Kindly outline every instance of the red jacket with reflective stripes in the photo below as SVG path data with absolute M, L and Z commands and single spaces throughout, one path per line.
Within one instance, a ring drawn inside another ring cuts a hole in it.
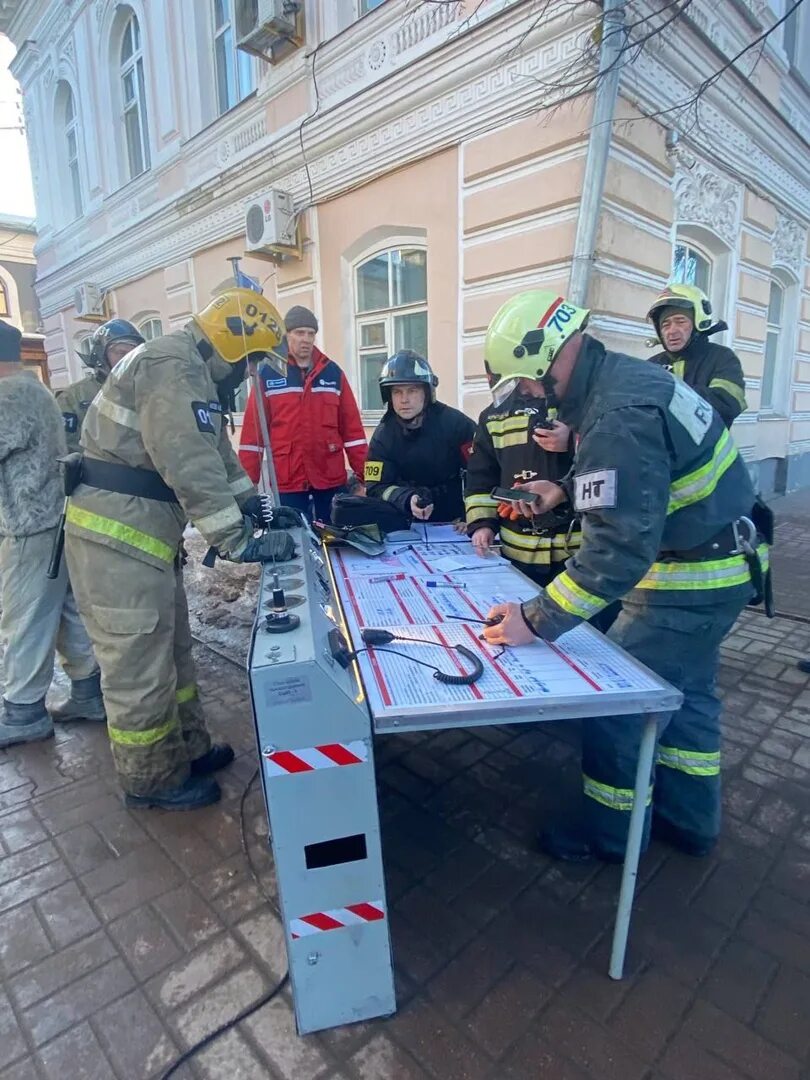
M 285 492 L 328 489 L 344 485 L 346 481 L 344 451 L 355 474 L 362 480 L 367 451 L 367 442 L 356 401 L 345 374 L 337 364 L 315 347 L 312 366 L 306 371 L 289 359 L 286 377 L 269 367 L 260 368 L 259 375 L 279 490 Z M 263 453 L 261 431 L 253 393 L 251 389 L 241 433 L 239 455 L 240 462 L 255 484 L 259 480 Z

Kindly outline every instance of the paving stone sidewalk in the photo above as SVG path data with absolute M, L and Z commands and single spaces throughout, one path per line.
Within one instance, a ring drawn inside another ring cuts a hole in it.
M 605 974 L 619 868 L 557 866 L 531 849 L 539 812 L 575 801 L 578 732 L 575 724 L 530 725 L 379 738 L 377 748 L 389 901 L 397 968 L 399 1011 L 395 1017 L 298 1039 L 286 992 L 174 1074 L 179 1078 L 313 1080 L 784 1080 L 810 1077 L 810 683 L 794 662 L 810 654 L 810 624 L 748 612 L 728 640 L 721 675 L 726 711 L 724 837 L 714 858 L 694 861 L 654 844 L 643 860 L 626 981 L 613 984 Z M 239 825 L 240 799 L 256 764 L 245 679 L 240 669 L 201 646 L 197 656 L 206 706 L 215 732 L 232 740 L 240 757 L 223 776 L 224 803 L 189 815 L 127 812 L 119 799 L 103 728 L 72 725 L 51 742 L 0 753 L 0 1080 L 142 1080 L 159 1076 L 181 1051 L 265 992 L 285 970 L 282 936 L 275 909 L 257 888 L 246 865 Z M 780 605 L 808 595 L 806 561 L 810 554 L 810 498 L 780 499 Z M 264 890 L 275 896 L 261 797 L 255 788 L 246 801 L 249 840 Z

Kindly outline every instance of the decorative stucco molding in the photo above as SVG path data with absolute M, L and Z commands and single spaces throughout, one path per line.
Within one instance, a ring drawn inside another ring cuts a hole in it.
M 794 220 L 779 213 L 773 238 L 774 263 L 786 267 L 800 278 L 804 257 L 804 252 L 806 240 L 806 231 Z
M 740 186 L 700 162 L 687 151 L 681 150 L 675 155 L 678 165 L 673 184 L 678 221 L 701 225 L 715 233 L 731 247 L 735 247 L 739 228 L 739 220 L 742 190 Z

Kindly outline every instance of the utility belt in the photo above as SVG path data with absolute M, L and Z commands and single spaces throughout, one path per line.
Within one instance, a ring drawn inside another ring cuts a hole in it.
M 65 490 L 67 496 L 81 483 L 102 490 L 169 503 L 178 504 L 179 500 L 174 492 L 155 471 L 106 462 L 82 456 L 77 480 L 75 470 L 71 476 L 72 489 L 68 492 L 68 469 L 65 473 L 66 486 Z
M 760 544 L 772 545 L 774 538 L 774 513 L 758 495 L 749 517 L 742 517 L 726 526 L 706 541 L 690 549 L 673 551 L 665 550 L 658 553 L 657 562 L 697 562 L 721 559 L 742 554 L 748 567 L 755 594 L 748 606 L 763 605 L 768 618 L 774 616 L 772 578 L 769 564 L 764 567 L 757 549 Z

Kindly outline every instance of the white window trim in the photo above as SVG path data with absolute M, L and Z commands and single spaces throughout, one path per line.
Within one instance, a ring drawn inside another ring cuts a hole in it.
M 736 258 L 726 242 L 715 233 L 705 227 L 689 223 L 676 221 L 673 229 L 672 262 L 677 244 L 686 244 L 708 261 L 710 268 L 709 298 L 712 305 L 712 322 L 723 320 L 728 321 L 732 311 L 731 296 L 732 281 L 736 275 Z M 711 340 L 715 343 L 730 345 L 731 330 L 713 335 Z
M 126 182 L 133 180 L 151 170 L 151 150 L 149 138 L 149 116 L 144 41 L 145 24 L 133 8 L 129 8 L 129 13 L 121 24 L 116 43 L 117 68 L 118 74 L 118 92 L 121 106 L 120 119 L 123 137 Z M 138 122 L 137 127 L 143 168 L 137 173 L 133 172 L 130 157 L 130 147 L 127 126 L 127 115 L 133 108 L 137 110 Z M 121 54 L 125 35 L 131 23 L 137 25 L 140 41 L 139 46 L 135 48 L 133 26 L 133 53 L 126 60 L 122 60 Z M 128 105 L 124 87 L 124 80 L 130 73 L 134 76 L 135 96 Z
M 56 104 L 59 114 L 62 143 L 62 156 L 64 164 L 64 180 L 71 200 L 70 215 L 65 221 L 66 225 L 83 216 L 85 205 L 84 187 L 82 172 L 82 139 L 77 97 L 70 82 L 63 77 L 57 83 L 57 92 Z M 74 136 L 76 148 L 75 159 L 71 158 L 69 147 L 70 134 Z M 73 118 L 68 123 L 67 116 L 67 106 L 70 101 L 73 111 Z M 78 193 L 74 186 L 73 167 L 75 165 Z
M 362 385 L 362 366 L 360 360 L 360 342 L 359 327 L 365 324 L 390 320 L 390 325 L 387 329 L 387 340 L 393 349 L 394 343 L 393 315 L 428 312 L 428 295 L 425 300 L 395 308 L 390 307 L 364 312 L 357 311 L 357 271 L 361 265 L 378 255 L 397 249 L 419 250 L 429 254 L 425 235 L 416 236 L 404 234 L 383 238 L 371 245 L 349 263 L 349 289 L 351 320 L 350 349 L 352 379 L 363 424 L 368 427 L 376 426 L 384 415 L 385 409 L 369 409 L 364 407 Z M 426 272 L 426 295 L 429 294 L 429 268 Z M 430 330 L 430 322 L 428 318 L 428 337 Z
M 222 116 L 238 106 L 256 91 L 258 80 L 257 65 L 255 59 L 237 49 L 236 42 L 235 12 L 234 8 L 235 0 L 222 0 L 228 6 L 228 19 L 219 30 L 216 25 L 214 16 L 215 0 L 208 0 L 208 15 L 211 39 L 211 52 L 213 68 L 213 80 L 214 110 L 215 118 Z M 231 34 L 231 46 L 235 84 L 228 87 L 229 101 L 223 109 L 219 99 L 219 66 L 217 60 L 217 49 L 218 41 L 230 28 Z M 246 57 L 249 62 L 250 86 L 241 94 L 239 67 L 242 57 Z M 230 100 L 231 93 L 235 94 L 234 101 Z
M 772 269 L 769 284 L 773 281 L 780 286 L 783 292 L 782 312 L 773 383 L 772 403 L 767 406 L 759 405 L 758 416 L 762 419 L 783 419 L 789 417 L 791 410 L 791 390 L 794 374 L 798 330 L 798 318 L 800 298 L 799 282 L 793 274 L 784 268 L 777 266 Z M 765 347 L 766 342 L 763 340 L 763 376 L 760 380 L 760 394 L 764 377 Z M 767 307 L 766 309 L 766 336 L 767 332 Z

